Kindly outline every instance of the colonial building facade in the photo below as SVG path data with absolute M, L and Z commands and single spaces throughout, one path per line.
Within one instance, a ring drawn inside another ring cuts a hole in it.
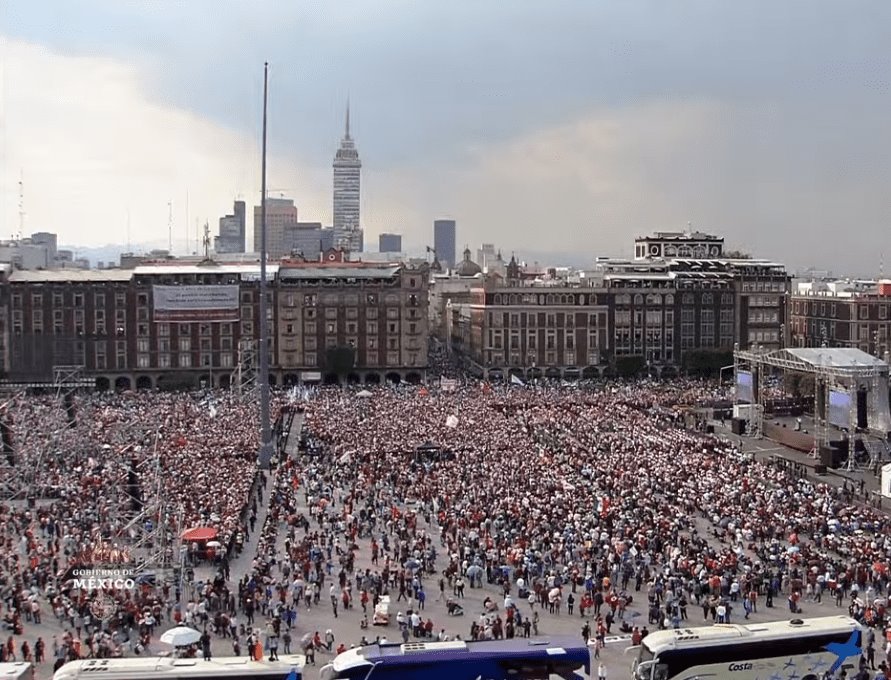
M 131 270 L 70 270 L 5 272 L 0 284 L 0 336 L 5 381 L 26 384 L 52 381 L 58 367 L 79 367 L 80 374 L 100 388 L 188 387 L 203 384 L 225 387 L 256 373 L 260 334 L 259 264 L 226 265 L 209 261 L 199 264 L 144 265 Z M 423 380 L 427 362 L 427 270 L 344 261 L 342 252 L 329 250 L 323 262 L 271 264 L 267 267 L 269 282 L 267 293 L 270 347 L 270 382 L 274 384 L 310 382 Z M 330 366 L 328 349 L 349 348 L 352 359 L 347 371 Z
M 848 347 L 857 348 L 874 356 L 883 357 L 891 350 L 891 286 L 869 293 L 840 293 L 820 292 L 792 295 L 790 305 L 791 345 L 798 347 Z

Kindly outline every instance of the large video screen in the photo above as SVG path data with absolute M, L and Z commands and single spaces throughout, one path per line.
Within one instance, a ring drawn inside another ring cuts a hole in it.
M 829 423 L 840 428 L 846 428 L 850 427 L 851 421 L 852 400 L 849 394 L 843 391 L 829 390 L 828 420 Z
M 736 378 L 736 393 L 737 401 L 749 403 L 754 403 L 753 374 L 748 371 L 737 371 Z

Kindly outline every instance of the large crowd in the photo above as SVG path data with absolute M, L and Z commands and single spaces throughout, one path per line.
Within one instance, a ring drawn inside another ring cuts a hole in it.
M 206 527 L 214 532 L 222 554 L 233 552 L 249 535 L 257 504 L 250 496 L 257 483 L 258 418 L 256 407 L 227 392 L 180 394 L 132 393 L 81 395 L 66 403 L 52 395 L 38 396 L 19 395 L 4 404 L 2 416 L 10 431 L 12 451 L 0 473 L 7 502 L 0 504 L 0 587 L 3 625 L 12 635 L 21 634 L 28 623 L 53 615 L 70 633 L 53 643 L 55 658 L 92 654 L 102 656 L 122 653 L 126 641 L 131 649 L 145 647 L 160 616 L 171 613 L 179 584 L 143 575 L 135 589 L 111 592 L 119 608 L 111 622 L 103 622 L 90 607 L 97 593 L 72 587 L 72 568 L 83 567 L 176 564 L 179 534 L 191 528 Z M 15 653 L 14 643 L 3 644 L 0 657 L 11 658 Z M 282 398 L 276 398 L 273 413 L 281 406 Z
M 857 618 L 878 628 L 886 625 L 891 541 L 886 516 L 855 501 L 847 490 L 808 479 L 742 452 L 727 439 L 683 429 L 687 408 L 726 400 L 726 390 L 712 384 L 680 380 L 674 382 L 499 388 L 474 381 L 451 392 L 413 387 L 373 389 L 370 397 L 340 388 L 319 388 L 305 404 L 304 439 L 299 457 L 281 456 L 268 494 L 256 467 L 257 425 L 254 408 L 222 393 L 198 395 L 128 394 L 76 398 L 74 418 L 50 397 L 20 397 L 6 409 L 14 425 L 17 466 L 37 466 L 44 502 L 0 505 L 0 575 L 6 624 L 13 635 L 41 615 L 55 615 L 68 632 L 60 640 L 42 641 L 46 657 L 104 656 L 148 649 L 161 622 L 182 621 L 230 640 L 236 654 L 265 643 L 266 650 L 335 651 L 333 633 L 300 626 L 298 611 L 323 607 L 334 617 L 345 610 L 362 610 L 361 629 L 367 630 L 383 597 L 390 596 L 401 636 L 447 636 L 444 623 L 424 614 L 427 598 L 447 600 L 449 611 L 460 608 L 465 591 L 485 585 L 492 591 L 482 615 L 469 621 L 464 636 L 478 638 L 535 635 L 542 615 L 589 616 L 594 625 L 585 633 L 599 645 L 615 629 L 640 637 L 651 627 L 678 626 L 682 620 L 734 621 L 765 605 L 799 610 L 808 599 L 832 598 Z M 176 584 L 153 582 L 120 596 L 118 613 L 110 625 L 92 615 L 87 594 L 64 593 L 61 574 L 100 547 L 106 554 L 132 559 L 144 527 L 127 526 L 138 511 L 125 481 L 135 469 L 145 497 L 160 490 L 171 502 L 160 521 L 172 539 L 183 527 L 207 526 L 216 529 L 222 547 L 216 575 L 193 586 L 181 611 Z M 243 576 L 229 574 L 229 562 L 250 534 L 255 534 L 257 550 Z M 646 623 L 624 616 L 631 604 L 647 613 Z M 268 508 L 263 525 L 253 527 L 260 507 Z

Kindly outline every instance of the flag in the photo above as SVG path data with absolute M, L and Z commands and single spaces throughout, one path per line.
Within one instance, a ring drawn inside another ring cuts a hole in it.
M 517 375 L 513 374 L 511 376 L 511 384 L 523 386 L 525 386 L 525 384 Z

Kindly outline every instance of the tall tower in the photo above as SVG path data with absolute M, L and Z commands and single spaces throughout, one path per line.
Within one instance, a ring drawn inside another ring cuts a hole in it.
M 333 163 L 333 223 L 335 242 L 338 247 L 344 247 L 353 252 L 361 252 L 363 243 L 360 216 L 360 184 L 361 162 L 354 142 L 350 135 L 350 114 L 349 101 L 347 101 L 345 125 L 345 132 Z

